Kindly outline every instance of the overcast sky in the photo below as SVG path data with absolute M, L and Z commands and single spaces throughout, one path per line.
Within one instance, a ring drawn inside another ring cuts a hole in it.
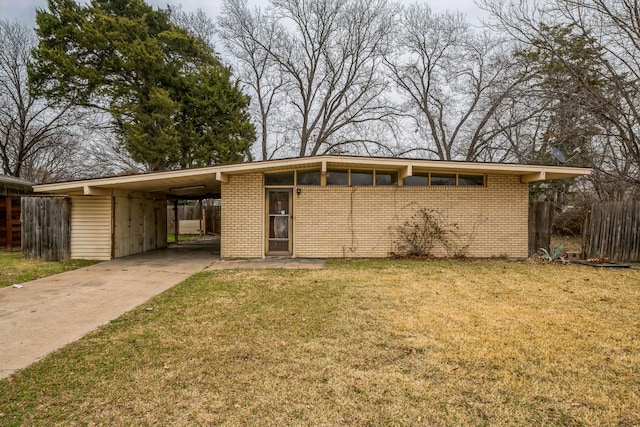
M 46 5 L 46 0 L 0 0 L 0 19 L 12 21 L 16 20 L 31 25 L 35 25 L 35 8 L 44 8 Z M 168 4 L 182 4 L 183 10 L 187 12 L 195 11 L 199 8 L 213 18 L 217 15 L 220 9 L 221 0 L 146 0 L 148 4 L 164 7 Z M 449 9 L 457 9 L 466 14 L 469 20 L 473 20 L 478 16 L 480 12 L 473 0 L 429 0 L 428 2 L 434 11 L 440 12 Z M 267 4 L 267 0 L 256 0 L 250 3 Z M 416 0 L 406 0 L 402 3 L 409 3 Z

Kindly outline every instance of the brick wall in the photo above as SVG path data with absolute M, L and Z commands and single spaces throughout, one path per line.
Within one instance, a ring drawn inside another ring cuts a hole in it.
M 386 257 L 394 248 L 394 231 L 421 208 L 436 209 L 446 223 L 458 225 L 458 245 L 471 244 L 467 255 L 473 257 L 488 257 L 506 254 L 511 257 L 526 257 L 528 238 L 528 185 L 520 183 L 518 176 L 502 175 L 488 175 L 486 187 L 329 187 L 312 186 L 302 187 L 299 195 L 293 192 L 293 233 L 294 257 Z M 221 257 L 262 257 L 264 253 L 264 229 L 265 225 L 264 192 L 261 174 L 230 176 L 229 183 L 222 185 L 222 214 Z M 433 254 L 445 255 L 444 248 L 436 247 Z
M 229 182 L 221 184 L 221 257 L 258 258 L 264 256 L 264 225 L 265 221 L 264 206 L 264 192 L 262 174 L 249 174 L 229 176 Z
M 511 257 L 526 257 L 528 238 L 528 185 L 519 183 L 519 176 L 489 175 L 486 187 L 301 187 L 301 195 L 294 195 L 294 256 L 299 257 L 384 257 L 394 250 L 394 236 L 396 229 L 421 208 L 435 209 L 446 223 L 458 225 L 458 245 L 471 244 L 467 255 L 473 257 L 487 257 L 505 254 Z M 433 254 L 442 255 L 447 254 L 442 247 L 436 247 Z

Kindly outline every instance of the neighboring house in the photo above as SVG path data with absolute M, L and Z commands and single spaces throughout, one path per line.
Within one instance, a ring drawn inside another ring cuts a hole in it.
M 338 156 L 320 156 L 247 163 L 41 185 L 35 186 L 34 191 L 68 195 L 71 200 L 71 258 L 109 259 L 166 246 L 166 199 L 220 197 L 222 206 L 221 221 L 221 257 L 226 258 L 259 258 L 267 256 L 288 256 L 305 258 L 328 257 L 386 257 L 393 251 L 396 230 L 422 208 L 431 210 L 457 229 L 458 235 L 469 246 L 466 255 L 473 257 L 505 256 L 523 258 L 528 255 L 528 210 L 529 182 L 568 178 L 590 174 L 590 169 L 559 166 L 434 161 L 422 160 Z M 436 248 L 436 254 L 444 255 L 442 248 Z
M 21 179 L 10 176 L 0 175 L 0 249 L 4 249 L 8 251 L 19 250 L 21 245 L 21 225 L 20 221 L 21 209 L 20 195 L 32 193 L 32 183 Z

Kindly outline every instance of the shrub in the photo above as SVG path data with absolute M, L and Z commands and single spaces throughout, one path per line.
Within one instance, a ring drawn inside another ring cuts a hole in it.
M 396 230 L 394 245 L 396 249 L 396 254 L 403 256 L 429 256 L 436 242 L 443 242 L 447 233 L 442 216 L 438 211 L 432 209 L 420 208 L 412 217 Z

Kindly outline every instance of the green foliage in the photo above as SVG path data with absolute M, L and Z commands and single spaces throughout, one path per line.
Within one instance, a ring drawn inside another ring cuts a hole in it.
M 564 250 L 563 245 L 560 245 L 554 249 L 551 244 L 548 251 L 544 248 L 539 248 L 539 256 L 542 260 L 552 262 L 560 262 L 563 264 L 567 264 L 568 262 L 566 258 L 562 255 Z
M 596 44 L 596 39 L 579 31 L 572 25 L 549 25 L 541 24 L 539 37 L 533 40 L 531 48 L 516 52 L 516 58 L 521 60 L 527 72 L 531 74 L 533 87 L 540 97 L 548 101 L 550 115 L 546 130 L 542 136 L 540 151 L 530 161 L 535 163 L 552 164 L 556 162 L 550 155 L 551 146 L 563 151 L 571 160 L 572 164 L 591 164 L 589 156 L 591 140 L 601 132 L 599 125 L 603 119 L 590 105 L 608 98 L 610 91 L 609 84 L 602 76 L 602 48 Z
M 581 31 L 573 25 L 550 25 L 540 24 L 538 37 L 532 40 L 530 49 L 515 52 L 516 57 L 531 76 L 531 89 L 535 96 L 545 102 L 548 115 L 546 124 L 537 145 L 537 149 L 531 153 L 528 162 L 542 164 L 558 164 L 551 154 L 552 147 L 561 151 L 566 155 L 569 165 L 595 166 L 594 155 L 600 162 L 600 156 L 596 156 L 592 147 L 595 140 L 601 135 L 605 120 L 593 105 L 607 101 L 612 92 L 608 81 L 603 78 L 602 49 L 594 37 Z M 530 186 L 530 195 L 532 200 L 540 200 L 553 201 L 559 208 L 571 204 L 569 189 L 576 183 L 575 179 L 539 182 Z
M 39 45 L 34 52 L 35 61 L 29 71 L 32 86 L 51 99 L 72 101 L 76 105 L 98 108 L 111 113 L 122 148 L 135 160 L 154 170 L 241 161 L 256 135 L 247 111 L 249 100 L 232 80 L 231 71 L 222 66 L 205 42 L 188 34 L 186 30 L 173 24 L 168 10 L 154 9 L 143 1 L 96 0 L 85 6 L 70 0 L 48 0 L 48 11 L 40 10 L 37 14 Z

